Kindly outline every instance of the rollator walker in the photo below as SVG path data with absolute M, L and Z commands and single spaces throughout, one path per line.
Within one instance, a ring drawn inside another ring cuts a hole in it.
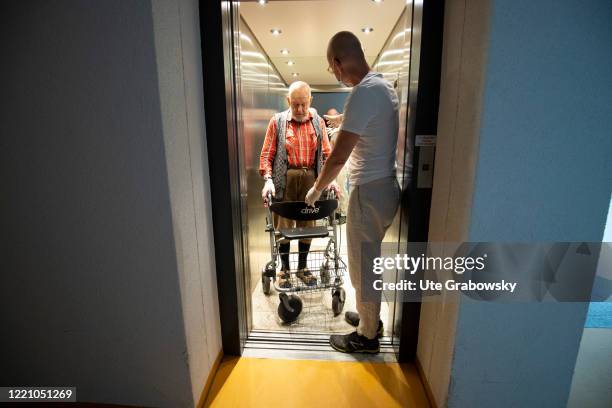
M 272 202 L 272 196 L 268 194 L 268 202 L 265 232 L 269 233 L 271 253 L 271 259 L 264 267 L 262 273 L 262 287 L 265 295 L 270 295 L 272 283 L 279 296 L 278 314 L 283 322 L 290 323 L 296 320 L 302 310 L 302 302 L 297 292 L 307 292 L 321 291 L 330 289 L 332 297 L 332 309 L 335 316 L 339 315 L 343 309 L 346 297 L 346 291 L 342 288 L 346 265 L 340 257 L 338 247 L 338 226 L 340 222 L 336 216 L 338 201 L 332 191 L 328 191 L 327 198 L 316 202 L 314 207 L 310 207 L 303 201 Z M 309 250 L 306 266 L 316 279 L 316 285 L 307 285 L 297 277 L 299 252 L 292 252 L 289 248 L 289 266 L 288 275 L 289 287 L 280 287 L 276 279 L 276 268 L 280 265 L 279 240 L 290 240 L 329 238 L 325 249 Z M 283 228 L 275 230 L 273 220 L 273 212 L 282 217 L 298 221 L 316 220 L 316 225 L 312 227 Z

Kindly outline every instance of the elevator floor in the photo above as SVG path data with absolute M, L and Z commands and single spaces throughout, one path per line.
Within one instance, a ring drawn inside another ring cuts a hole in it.
M 425 408 L 430 406 L 416 368 L 411 364 L 360 362 L 345 362 L 302 360 L 285 360 L 231 357 L 223 360 L 215 376 L 204 404 L 205 407 L 371 407 L 412 407 Z
M 271 293 L 266 296 L 263 292 L 261 284 L 261 267 L 270 259 L 270 249 L 262 245 L 252 245 L 250 255 L 251 264 L 256 266 L 251 268 L 252 274 L 252 295 L 251 299 L 252 313 L 252 330 L 300 332 L 347 333 L 355 329 L 344 321 L 344 310 L 356 311 L 355 292 L 350 281 L 348 270 L 344 277 L 343 287 L 346 292 L 346 302 L 342 313 L 335 317 L 331 308 L 332 298 L 330 289 L 314 292 L 303 292 L 299 293 L 303 303 L 303 310 L 296 322 L 289 324 L 284 324 L 278 315 L 277 310 L 279 302 L 278 294 L 273 288 Z M 383 301 L 381 305 L 381 316 L 385 329 L 385 336 L 390 336 L 391 332 L 393 317 L 389 306 L 394 304 Z M 339 252 L 343 260 L 347 263 L 345 224 L 340 229 Z M 311 249 L 324 249 L 327 243 L 327 239 L 314 239 Z M 295 241 L 291 250 L 295 250 Z

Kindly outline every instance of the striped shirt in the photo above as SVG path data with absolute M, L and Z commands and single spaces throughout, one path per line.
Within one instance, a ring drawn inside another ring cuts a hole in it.
M 289 168 L 299 168 L 303 167 L 314 168 L 317 143 L 315 130 L 311 120 L 304 122 L 297 122 L 294 120 L 288 120 L 285 143 Z M 272 174 L 272 166 L 276 151 L 277 141 L 277 125 L 273 116 L 268 125 L 260 157 L 260 162 L 259 171 L 262 176 Z M 323 119 L 320 119 L 320 125 L 322 132 L 322 145 L 324 160 L 331 154 L 331 148 Z M 312 112 L 308 117 L 312 119 Z

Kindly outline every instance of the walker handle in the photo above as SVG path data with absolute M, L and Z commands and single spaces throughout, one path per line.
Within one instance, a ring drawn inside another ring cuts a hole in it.
M 269 191 L 266 195 L 266 200 L 264 200 L 264 205 L 269 209 L 270 206 L 272 202 L 272 195 Z

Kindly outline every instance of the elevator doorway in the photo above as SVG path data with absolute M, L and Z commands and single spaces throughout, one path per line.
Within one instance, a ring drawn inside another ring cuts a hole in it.
M 262 269 L 270 257 L 270 244 L 265 228 L 266 211 L 261 200 L 262 180 L 258 170 L 260 152 L 268 122 L 274 113 L 287 109 L 285 98 L 289 84 L 295 80 L 309 82 L 313 92 L 313 106 L 322 116 L 330 106 L 342 112 L 342 102 L 350 90 L 339 85 L 333 76 L 326 72 L 327 62 L 325 56 L 327 42 L 335 32 L 348 29 L 359 36 L 372 69 L 382 73 L 397 90 L 401 106 L 396 163 L 398 180 L 403 188 L 401 207 L 384 240 L 401 251 L 408 241 L 426 241 L 434 154 L 434 146 L 415 146 L 419 92 L 424 92 L 419 80 L 422 70 L 422 40 L 427 30 L 440 32 L 430 37 L 433 59 L 427 61 L 439 80 L 439 55 L 441 51 L 441 5 L 432 14 L 440 24 L 423 27 L 423 5 L 409 1 L 361 2 L 343 1 L 324 1 L 221 2 L 217 7 L 201 2 L 202 27 L 207 134 L 227 132 L 227 139 L 208 139 L 213 196 L 218 189 L 226 199 L 215 212 L 215 221 L 224 216 L 229 221 L 225 229 L 215 226 L 215 239 L 222 331 L 225 353 L 263 355 L 271 351 L 328 353 L 328 358 L 335 358 L 328 344 L 329 333 L 347 333 L 354 329 L 344 321 L 344 311 L 355 310 L 354 292 L 346 273 L 343 287 L 347 294 L 343 312 L 335 316 L 331 307 L 333 301 L 330 290 L 300 294 L 304 306 L 298 320 L 286 325 L 278 315 L 279 294 L 272 289 L 267 295 L 262 287 Z M 418 333 L 419 303 L 397 303 L 395 297 L 383 299 L 381 314 L 385 329 L 381 344 L 382 357 L 406 361 L 414 357 Z M 338 242 L 340 256 L 346 261 L 346 226 L 340 224 Z M 323 14 L 329 17 L 314 21 L 291 20 L 308 14 L 314 19 Z M 325 240 L 315 240 L 312 245 L 313 251 L 325 245 Z M 440 82 L 427 83 L 437 97 Z M 210 103 L 211 98 L 222 94 L 225 103 Z M 424 134 L 435 134 L 436 119 Z M 223 66 L 206 69 L 221 57 Z M 386 281 L 397 281 L 397 275 L 384 276 Z M 222 74 L 223 82 L 215 81 L 214 74 Z

